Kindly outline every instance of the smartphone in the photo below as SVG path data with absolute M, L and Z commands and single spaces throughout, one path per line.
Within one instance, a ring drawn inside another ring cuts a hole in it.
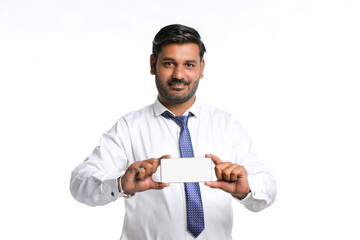
M 211 158 L 200 158 L 194 157 L 196 158 L 179 158 L 161 159 L 160 166 L 160 182 L 169 183 L 197 182 L 213 181 L 216 177 L 214 168 L 214 164 Z

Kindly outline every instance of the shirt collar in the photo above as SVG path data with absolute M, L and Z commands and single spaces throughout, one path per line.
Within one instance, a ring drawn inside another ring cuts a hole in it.
M 153 105 L 154 110 L 155 114 L 155 116 L 158 116 L 162 114 L 163 112 L 168 111 L 174 114 L 169 110 L 160 102 L 158 98 L 156 98 L 155 103 Z M 197 118 L 199 114 L 199 104 L 197 100 L 195 98 L 195 101 L 193 105 L 183 114 L 186 115 L 190 112 Z

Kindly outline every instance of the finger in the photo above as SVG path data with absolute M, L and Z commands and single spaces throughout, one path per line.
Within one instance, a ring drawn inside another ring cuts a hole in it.
M 141 165 L 137 168 L 137 172 L 138 174 L 140 170 L 144 169 L 145 168 Z
M 238 180 L 243 181 L 245 178 L 246 183 L 247 182 L 248 176 L 247 177 L 247 172 L 244 166 L 240 166 L 241 171 L 240 172 L 238 175 Z
M 247 178 L 247 172 L 245 168 L 246 167 L 244 167 L 240 165 L 238 165 L 238 167 L 233 170 L 232 174 L 234 175 L 234 179 L 231 180 L 233 181 L 237 181 L 241 178 L 245 178 L 243 177 Z
M 164 155 L 157 159 L 158 161 L 157 160 L 158 165 L 161 165 L 161 160 L 163 159 L 167 159 L 171 158 L 171 156 L 169 153 L 168 155 Z
M 232 164 L 228 162 L 223 163 L 225 162 L 223 162 L 215 166 L 215 173 L 218 180 L 222 180 L 224 179 L 223 170 L 229 166 L 230 165 Z
M 149 189 L 155 189 L 159 190 L 169 186 L 171 185 L 168 183 L 153 182 L 149 187 L 151 188 Z
M 208 187 L 222 189 L 223 185 L 223 182 L 221 181 L 208 181 L 210 182 L 205 182 L 205 185 L 210 186 Z
M 152 169 L 151 174 L 155 173 L 156 172 L 158 167 L 161 163 L 161 159 L 168 158 L 172 157 L 170 156 L 172 155 L 164 155 L 159 158 L 153 158 L 146 161 L 149 162 L 152 164 Z
M 146 178 L 152 170 L 152 164 L 147 160 L 143 161 L 141 161 L 137 162 L 132 165 L 133 168 L 136 168 L 135 172 L 136 174 L 136 179 L 140 180 L 144 180 L 145 176 Z
M 206 154 L 205 157 L 211 158 L 215 165 L 222 163 L 222 160 L 216 156 L 211 154 Z
M 237 180 L 237 176 L 235 175 L 234 175 L 233 171 L 240 166 L 236 164 L 231 164 L 229 165 L 222 171 L 223 179 L 227 181 L 233 181 Z M 234 178 L 235 178 L 235 180 L 231 180 Z
M 136 177 L 138 180 L 143 180 L 146 176 L 146 172 L 145 168 L 141 165 L 140 165 L 137 170 Z
M 140 180 L 142 180 L 147 177 L 153 175 L 151 174 L 155 173 L 159 165 L 161 159 L 166 158 L 170 158 L 170 155 L 163 155 L 163 156 L 157 159 L 158 158 L 154 158 L 143 161 L 141 161 L 141 165 L 138 167 L 137 172 L 138 177 L 136 177 Z
M 165 158 L 166 159 L 171 158 L 171 155 L 170 154 L 164 155 L 158 159 L 160 160 Z
M 232 182 L 220 181 L 211 181 L 209 182 L 205 182 L 205 186 L 206 185 L 212 188 L 220 189 L 224 191 L 232 194 L 235 193 L 236 189 L 236 183 Z
M 135 162 L 132 164 L 130 166 L 127 170 L 127 172 L 129 172 L 133 175 L 137 175 L 138 173 L 141 169 L 140 165 L 141 167 L 142 165 L 142 161 L 137 161 L 139 162 Z
M 242 172 L 241 166 L 237 166 L 231 173 L 231 181 L 236 182 L 240 176 Z
M 154 159 L 148 159 L 150 160 L 146 160 L 142 162 L 141 166 L 144 168 L 145 172 L 145 176 L 149 176 L 153 174 L 154 165 L 154 161 L 157 161 Z M 156 166 L 156 163 L 155 164 Z

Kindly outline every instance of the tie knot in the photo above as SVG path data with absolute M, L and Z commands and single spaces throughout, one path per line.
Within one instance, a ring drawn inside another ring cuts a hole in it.
M 193 116 L 193 114 L 189 112 L 189 114 L 187 115 L 180 116 L 176 116 L 172 115 L 169 111 L 166 111 L 161 114 L 164 118 L 171 119 L 177 123 L 180 127 L 187 126 L 188 118 L 192 116 Z
M 175 120 L 181 122 L 182 125 L 185 126 L 187 125 L 187 123 L 189 115 L 185 116 L 179 116 L 175 117 Z

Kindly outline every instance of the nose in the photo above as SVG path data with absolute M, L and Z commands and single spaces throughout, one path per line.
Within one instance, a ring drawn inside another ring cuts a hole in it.
M 178 65 L 174 68 L 173 75 L 172 77 L 178 79 L 184 79 L 184 74 L 185 76 L 184 69 L 180 64 Z

